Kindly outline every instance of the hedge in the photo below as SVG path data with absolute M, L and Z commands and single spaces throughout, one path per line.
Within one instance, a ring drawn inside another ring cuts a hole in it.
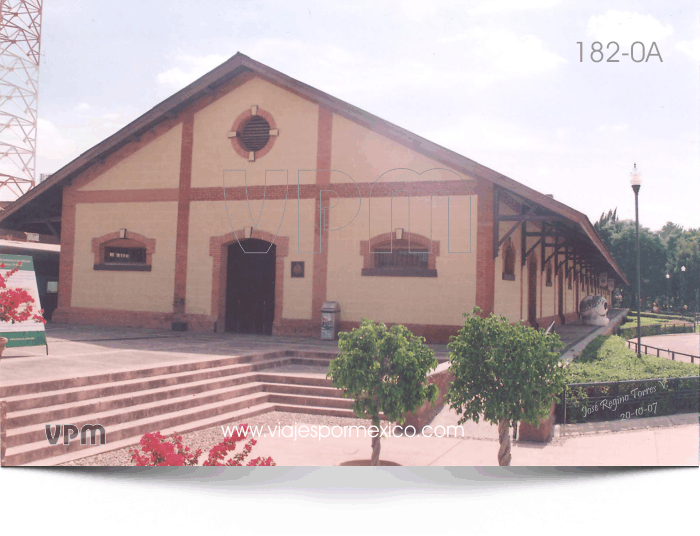
M 624 339 L 617 336 L 599 336 L 591 342 L 577 358 L 568 367 L 567 389 L 566 394 L 567 406 L 566 419 L 568 423 L 618 420 L 620 411 L 633 411 L 648 407 L 648 402 L 656 401 L 654 416 L 699 410 L 697 396 L 687 397 L 674 401 L 673 397 L 663 396 L 647 397 L 621 405 L 621 409 L 600 409 L 587 414 L 586 408 L 590 410 L 593 400 L 612 397 L 619 399 L 629 394 L 629 390 L 640 385 L 604 385 L 584 387 L 574 387 L 569 384 L 601 382 L 614 382 L 630 380 L 650 380 L 649 385 L 661 391 L 657 386 L 659 378 L 675 378 L 666 390 L 672 393 L 677 390 L 696 390 L 700 373 L 700 365 L 680 362 L 643 354 L 641 359 L 627 347 Z M 557 406 L 557 422 L 563 422 L 563 396 Z
M 640 337 L 673 333 L 694 333 L 694 324 L 688 324 L 680 325 L 678 324 L 649 324 L 641 326 L 640 333 Z M 637 337 L 637 328 L 636 325 L 634 327 L 620 328 L 617 331 L 618 336 L 626 340 L 632 339 Z

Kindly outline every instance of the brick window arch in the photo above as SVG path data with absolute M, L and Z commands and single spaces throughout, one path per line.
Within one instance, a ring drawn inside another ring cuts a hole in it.
M 124 230 L 110 233 L 92 239 L 92 250 L 94 257 L 94 270 L 117 271 L 151 271 L 152 263 L 152 257 L 155 252 L 155 239 L 150 238 L 132 231 Z
M 515 281 L 516 251 L 511 239 L 509 238 L 503 246 L 503 251 L 502 255 L 503 259 L 503 268 L 502 279 L 504 280 Z
M 440 253 L 439 242 L 419 234 L 415 233 L 402 232 L 399 240 L 393 233 L 384 233 L 360 242 L 360 253 L 363 257 L 363 267 L 360 275 L 367 276 L 414 277 L 437 277 L 436 260 Z

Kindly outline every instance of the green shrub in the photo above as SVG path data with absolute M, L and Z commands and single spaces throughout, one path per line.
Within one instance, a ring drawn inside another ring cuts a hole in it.
M 407 414 L 417 409 L 427 400 L 434 404 L 438 394 L 437 385 L 427 383 L 427 375 L 438 366 L 433 350 L 424 344 L 425 338 L 415 335 L 403 325 L 396 325 L 388 328 L 383 324 L 363 318 L 360 327 L 339 334 L 339 355 L 330 362 L 327 377 L 331 379 L 335 387 L 341 389 L 345 398 L 354 398 L 353 409 L 355 415 L 371 419 L 372 445 L 371 465 L 375 466 L 379 464 L 381 430 L 380 425 L 380 413 L 384 414 L 390 421 L 402 424 Z

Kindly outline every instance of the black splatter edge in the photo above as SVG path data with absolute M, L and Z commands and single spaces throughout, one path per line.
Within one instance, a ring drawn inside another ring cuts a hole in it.
M 576 532 L 583 532 L 587 529 L 599 529 L 615 522 L 617 528 L 629 533 L 631 528 L 639 528 L 646 534 L 663 527 L 670 531 L 673 524 L 684 518 L 691 522 L 698 507 L 697 472 L 656 478 L 650 477 L 643 481 L 605 488 L 583 499 L 562 495 L 539 502 L 529 501 L 527 510 L 509 507 L 498 510 L 485 510 L 477 522 L 468 521 L 465 525 L 447 529 L 446 523 L 442 522 L 442 533 L 446 529 L 448 534 L 516 534 L 534 530 L 536 534 L 561 533 L 561 528 L 574 528 Z M 678 493 L 665 493 L 674 490 Z
M 243 521 L 237 516 L 227 526 L 222 522 L 219 514 L 211 510 L 198 511 L 190 504 L 187 511 L 170 501 L 162 501 L 140 495 L 131 495 L 125 499 L 117 499 L 97 488 L 82 486 L 48 478 L 40 478 L 30 475 L 2 472 L 2 510 L 6 521 L 13 518 L 26 528 L 35 524 L 46 523 L 50 529 L 74 529 L 81 533 L 89 533 L 91 526 L 97 530 L 112 529 L 119 533 L 139 528 L 170 534 L 177 532 L 189 534 L 255 534 L 254 530 L 243 527 Z

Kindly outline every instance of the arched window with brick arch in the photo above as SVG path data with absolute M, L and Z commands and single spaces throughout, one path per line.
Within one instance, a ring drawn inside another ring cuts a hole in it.
M 511 239 L 509 237 L 503 246 L 502 254 L 503 262 L 503 268 L 502 279 L 504 280 L 515 281 L 516 251 Z
M 375 236 L 370 240 L 360 241 L 360 252 L 363 257 L 363 266 L 361 274 L 365 276 L 416 277 L 437 277 L 436 259 L 439 255 L 439 241 L 414 233 L 405 232 L 400 228 L 394 233 L 385 233 Z
M 92 249 L 94 257 L 94 270 L 119 271 L 151 271 L 152 263 L 152 257 L 155 252 L 155 240 L 134 232 L 123 229 L 122 230 L 114 232 L 92 239 Z

